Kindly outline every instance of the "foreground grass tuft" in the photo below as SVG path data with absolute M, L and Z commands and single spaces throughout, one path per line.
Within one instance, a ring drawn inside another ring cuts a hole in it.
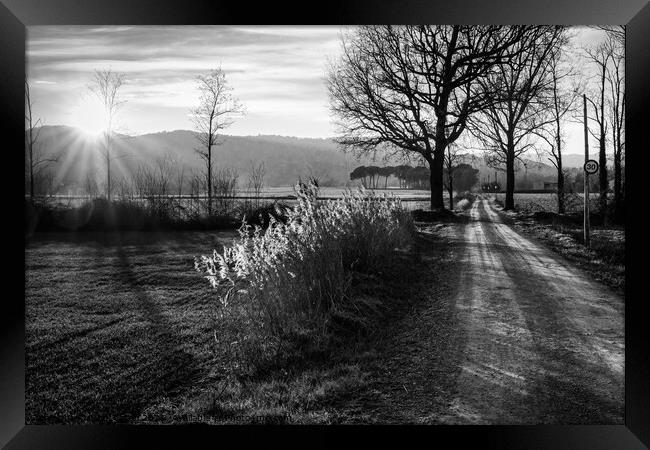
M 197 259 L 196 268 L 205 275 L 215 289 L 219 302 L 215 304 L 221 315 L 241 314 L 251 341 L 242 343 L 242 356 L 251 359 L 261 358 L 259 351 L 266 344 L 275 345 L 277 353 L 286 342 L 327 340 L 333 317 L 349 317 L 348 324 L 354 323 L 356 317 L 363 317 L 363 311 L 367 305 L 356 304 L 349 299 L 353 273 L 376 273 L 391 263 L 398 248 L 408 247 L 414 234 L 413 220 L 397 198 L 369 194 L 363 191 L 347 192 L 342 200 L 321 202 L 317 201 L 318 189 L 314 183 L 296 186 L 297 205 L 288 211 L 284 222 L 271 218 L 268 228 L 242 226 L 239 240 L 219 253 Z

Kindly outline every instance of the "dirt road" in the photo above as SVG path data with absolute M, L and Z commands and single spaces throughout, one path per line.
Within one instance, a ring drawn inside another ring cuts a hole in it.
M 624 300 L 538 243 L 519 234 L 501 220 L 494 208 L 487 200 L 477 199 L 469 213 L 469 223 L 449 226 L 444 230 L 454 253 L 453 272 L 432 300 L 397 325 L 369 393 L 357 405 L 357 412 L 366 409 L 365 418 L 372 421 L 389 422 L 464 424 L 555 424 L 561 423 L 623 424 L 624 376 Z

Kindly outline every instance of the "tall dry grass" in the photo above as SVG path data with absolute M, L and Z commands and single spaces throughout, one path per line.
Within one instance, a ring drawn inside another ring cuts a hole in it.
M 284 212 L 283 222 L 272 217 L 267 230 L 242 224 L 239 241 L 221 251 L 196 259 L 195 266 L 217 290 L 222 311 L 241 310 L 247 316 L 251 334 L 279 343 L 291 336 L 308 336 L 317 340 L 326 337 L 332 313 L 346 307 L 350 300 L 350 286 L 354 272 L 372 273 L 389 264 L 397 249 L 410 245 L 414 229 L 411 217 L 398 198 L 369 193 L 362 190 L 346 192 L 340 200 L 317 201 L 318 189 L 314 182 L 296 185 L 297 205 Z

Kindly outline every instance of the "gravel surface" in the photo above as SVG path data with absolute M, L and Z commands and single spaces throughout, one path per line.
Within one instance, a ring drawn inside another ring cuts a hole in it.
M 437 225 L 428 251 L 433 275 L 430 288 L 405 316 L 392 326 L 378 347 L 378 356 L 372 367 L 368 388 L 354 398 L 339 405 L 340 422 L 463 424 L 622 424 L 624 417 L 624 301 L 620 294 L 594 280 L 584 271 L 537 242 L 523 236 L 504 223 L 487 200 L 478 199 L 468 213 L 469 222 Z

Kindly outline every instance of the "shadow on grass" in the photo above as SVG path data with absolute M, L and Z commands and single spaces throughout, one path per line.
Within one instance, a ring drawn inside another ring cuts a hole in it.
M 134 298 L 133 306 L 147 325 L 137 333 L 123 336 L 127 340 L 134 340 L 131 345 L 137 345 L 137 358 L 146 357 L 146 362 L 135 367 L 129 367 L 123 362 L 117 363 L 125 368 L 114 377 L 100 379 L 98 398 L 90 414 L 84 419 L 90 422 L 129 422 L 135 419 L 146 406 L 158 398 L 179 390 L 192 383 L 198 374 L 198 367 L 194 357 L 182 349 L 182 338 L 168 319 L 159 301 L 155 300 L 143 287 L 135 271 L 131 259 L 119 240 L 115 249 L 119 263 L 119 272 L 114 273 L 118 281 Z M 100 251 L 99 258 L 111 257 L 102 251 L 103 247 L 97 247 Z M 130 348 L 120 357 L 128 360 Z
M 159 260 L 162 253 L 169 261 L 169 250 L 154 241 L 151 246 L 139 244 L 143 237 L 133 236 L 127 239 L 117 234 L 103 235 L 99 233 L 92 236 L 68 236 L 72 241 L 49 240 L 26 251 L 30 276 L 35 280 L 26 286 L 26 302 L 30 315 L 27 333 L 26 360 L 26 422 L 32 424 L 55 423 L 126 423 L 135 421 L 146 407 L 163 397 L 174 395 L 193 383 L 201 373 L 200 345 L 196 355 L 192 346 L 205 341 L 203 331 L 186 318 L 178 318 L 188 307 L 177 303 L 174 293 L 181 292 L 194 296 L 192 307 L 202 306 L 192 283 L 190 260 L 185 261 L 185 255 L 174 255 L 165 267 Z M 161 285 L 150 277 L 152 273 L 170 282 Z

